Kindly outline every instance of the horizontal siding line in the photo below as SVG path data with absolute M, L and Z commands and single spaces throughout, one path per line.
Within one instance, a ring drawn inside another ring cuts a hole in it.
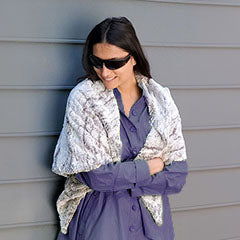
M 183 207 L 171 208 L 171 211 L 174 212 L 190 211 L 195 210 L 201 210 L 214 208 L 225 207 L 237 206 L 240 205 L 240 201 L 236 201 L 236 202 L 223 203 L 207 204 L 195 206 L 189 206 Z
M 57 177 L 52 177 L 34 178 L 20 179 L 4 180 L 0 180 L 0 185 L 7 184 L 15 184 L 30 183 L 47 182 L 56 181 L 60 181 L 66 178 L 59 176 L 55 176 Z M 220 170 L 224 169 L 228 170 L 229 169 L 233 169 L 240 168 L 240 164 L 236 164 L 232 165 L 224 165 L 212 166 L 194 167 L 190 167 L 189 169 L 189 173 L 193 172 L 202 171 Z
M 168 85 L 166 86 L 173 90 L 213 90 L 230 89 L 240 89 L 240 85 L 230 84 L 226 84 L 228 85 Z
M 183 127 L 183 130 L 186 131 L 194 131 L 198 130 L 196 131 L 209 130 L 216 130 L 220 129 L 218 130 L 229 129 L 236 129 L 240 128 L 240 124 L 228 124 L 224 125 L 214 125 L 198 126 L 187 126 Z
M 183 4 L 200 5 L 206 5 L 223 6 L 229 6 L 238 7 L 240 6 L 240 2 L 237 2 L 237 0 L 234 1 L 236 1 L 235 3 L 226 1 L 220 1 L 214 0 L 216 1 L 202 0 L 142 0 L 140 1 L 152 2 L 169 3 Z
M 0 138 L 3 137 L 44 137 L 59 136 L 60 132 L 61 131 L 44 131 L 40 132 L 23 132 L 9 133 L 11 132 L 5 133 L 0 133 Z
M 0 90 L 65 90 L 70 90 L 74 88 L 76 86 L 74 85 L 69 85 L 63 86 L 65 85 L 32 85 L 0 85 Z M 173 90 L 220 90 L 224 89 L 228 90 L 228 89 L 232 90 L 233 89 L 240 89 L 240 85 L 234 84 L 229 84 L 225 85 L 164 85 Z
M 231 165 L 221 165 L 209 166 L 193 167 L 190 168 L 189 171 L 190 172 L 205 171 L 218 170 L 227 169 L 225 170 L 232 169 L 240 168 L 240 164 L 233 164 Z
M 236 48 L 240 48 L 240 43 L 210 43 L 204 42 L 206 43 L 194 42 L 159 42 L 145 41 L 141 41 L 141 45 L 144 47 L 174 47 L 179 48 L 177 47 L 183 48 L 181 47 L 188 48 Z M 51 38 L 35 37 L 37 38 L 29 37 L 1 37 L 0 35 L 0 42 L 27 43 L 39 43 L 60 44 L 71 44 L 84 45 L 85 43 L 85 39 L 69 38 Z
M 32 227 L 39 226 L 54 225 L 58 225 L 58 222 L 56 221 L 43 221 L 39 222 L 31 222 L 21 223 L 5 224 L 0 225 L 0 229 L 8 229 L 15 228 Z M 236 236 L 237 237 L 234 237 L 222 239 L 220 240 L 239 240 L 240 238 L 240 237 Z M 171 211 L 174 212 L 174 210 Z M 177 212 L 176 210 L 175 212 Z
M 0 138 L 7 137 L 44 137 L 59 136 L 60 132 L 61 131 L 52 131 L 54 132 L 48 131 L 43 131 L 41 132 L 20 132 L 12 133 L 8 132 L 4 133 L 0 133 Z M 194 131 L 211 130 L 215 130 L 220 129 L 218 130 L 229 129 L 236 129 L 240 128 L 240 124 L 228 124 L 226 125 L 215 125 L 197 126 L 187 126 L 183 127 L 183 131 Z
M 0 85 L 0 90 L 70 90 L 74 87 L 75 87 L 74 85 L 70 85 L 62 86 L 57 85 L 53 86 L 54 85 L 49 86 L 45 85 Z
M 2 224 L 0 225 L 0 229 L 8 229 L 12 228 L 27 227 L 41 226 L 50 225 L 56 225 L 58 224 L 57 221 L 40 221 L 38 222 L 34 222 L 18 223 L 6 224 Z
M 0 42 L 7 42 L 24 43 L 45 43 L 62 44 L 78 44 L 83 45 L 85 44 L 85 40 L 81 39 L 74 38 L 53 38 L 35 37 L 1 37 L 0 35 Z
M 233 237 L 221 239 L 218 240 L 240 240 L 240 236 L 235 236 Z
M 31 183 L 46 182 L 59 181 L 63 179 L 63 177 L 57 176 L 55 177 L 50 177 L 36 178 L 20 179 L 4 180 L 0 180 L 0 185 L 9 184 L 18 184 L 27 183 Z
M 141 43 L 141 45 L 144 47 L 165 47 L 184 48 L 229 48 L 238 49 L 240 48 L 240 44 L 236 43 L 237 44 L 229 43 L 231 44 L 223 43 L 206 43 L 182 42 L 154 42 L 146 41 Z

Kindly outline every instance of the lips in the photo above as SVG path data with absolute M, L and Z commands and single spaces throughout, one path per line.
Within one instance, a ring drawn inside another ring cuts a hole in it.
M 112 78 L 103 78 L 104 81 L 109 82 L 115 79 L 116 77 L 116 76 Z

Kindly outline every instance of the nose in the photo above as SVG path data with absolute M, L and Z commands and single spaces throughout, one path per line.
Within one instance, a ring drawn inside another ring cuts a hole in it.
M 106 78 L 111 75 L 111 70 L 106 67 L 104 63 L 103 66 L 101 70 L 102 70 L 101 73 L 102 77 L 105 78 Z

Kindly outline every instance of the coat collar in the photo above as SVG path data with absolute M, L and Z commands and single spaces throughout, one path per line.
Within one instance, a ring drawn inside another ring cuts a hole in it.
M 89 92 L 91 101 L 91 105 L 96 113 L 100 119 L 105 128 L 108 135 L 108 139 L 112 157 L 114 161 L 121 161 L 121 155 L 122 145 L 120 135 L 120 115 L 117 101 L 114 95 L 113 90 L 106 89 L 102 81 L 92 82 L 92 93 Z M 150 121 L 151 129 L 146 139 L 144 147 L 145 146 L 151 145 L 152 137 L 156 132 L 160 136 L 163 143 L 166 143 L 166 102 L 164 91 L 163 87 L 152 79 L 151 79 L 139 74 L 135 74 L 138 85 L 143 91 L 143 95 L 145 96 L 149 111 L 150 117 Z

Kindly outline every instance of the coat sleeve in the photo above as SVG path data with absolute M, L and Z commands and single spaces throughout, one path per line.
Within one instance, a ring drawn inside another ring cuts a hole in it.
M 170 166 L 165 166 L 163 171 L 153 175 L 150 175 L 150 171 L 147 162 L 144 160 L 136 160 L 138 161 L 126 162 L 110 163 L 102 166 L 97 169 L 86 172 L 78 173 L 77 176 L 78 180 L 87 185 L 92 189 L 98 191 L 116 191 L 126 189 L 131 189 L 132 196 L 152 195 L 165 194 L 171 194 L 180 192 L 186 181 L 186 177 L 188 172 L 188 166 L 186 161 L 173 162 Z
M 176 161 L 171 164 L 172 165 L 165 166 L 163 171 L 159 172 L 156 174 L 152 175 L 150 179 L 149 179 L 140 185 L 138 184 L 137 183 L 134 189 L 132 189 L 132 196 L 139 197 L 137 196 L 149 195 L 170 194 L 179 193 L 183 187 L 186 182 L 186 178 L 188 173 L 188 166 L 186 161 Z
M 115 163 L 111 163 L 103 165 L 97 169 L 86 172 L 82 172 L 77 174 L 77 178 L 83 183 L 87 185 L 92 189 L 98 191 L 116 191 L 126 189 L 134 189 L 138 183 L 140 185 L 147 181 L 150 181 L 151 179 L 150 171 L 148 165 L 145 160 L 135 160 L 137 161 L 119 162 Z

